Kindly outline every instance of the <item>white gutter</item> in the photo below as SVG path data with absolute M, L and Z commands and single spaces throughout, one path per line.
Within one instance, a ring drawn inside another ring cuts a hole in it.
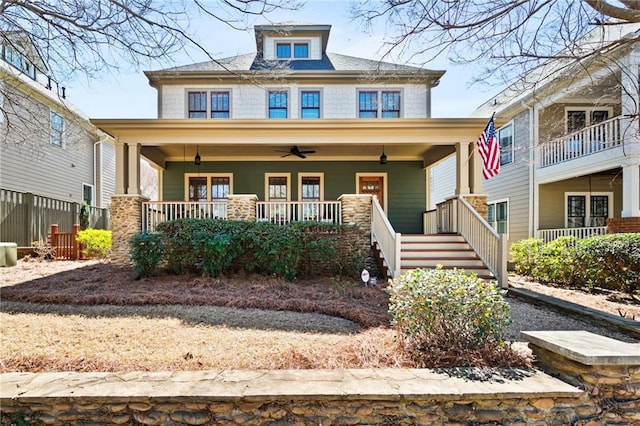
M 103 155 L 100 155 L 100 163 L 99 168 L 96 163 L 97 161 L 97 148 L 99 144 L 102 148 L 102 143 L 106 142 L 109 137 L 107 134 L 98 129 L 99 140 L 93 144 L 93 160 L 94 182 L 96 203 L 94 201 L 95 207 L 102 208 L 102 198 L 103 190 L 102 186 L 103 178 Z M 100 176 L 98 176 L 98 171 L 99 169 Z

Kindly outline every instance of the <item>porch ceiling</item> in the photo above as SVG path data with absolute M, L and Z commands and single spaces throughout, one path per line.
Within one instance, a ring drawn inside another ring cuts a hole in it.
M 282 155 L 292 146 L 296 145 L 305 150 L 316 150 L 304 160 L 291 155 L 283 159 L 289 161 L 331 161 L 378 160 L 383 148 L 390 161 L 411 160 L 423 160 L 426 166 L 454 152 L 456 143 L 475 141 L 486 124 L 486 118 L 447 118 L 443 119 L 389 119 L 367 120 L 358 119 L 314 120 L 245 120 L 241 119 L 223 120 L 191 119 L 96 119 L 90 120 L 99 128 L 114 137 L 117 143 L 139 143 L 142 147 L 142 155 L 161 165 L 166 161 L 180 161 L 193 158 L 197 149 L 203 161 L 225 161 L 244 160 L 271 161 L 280 160 Z

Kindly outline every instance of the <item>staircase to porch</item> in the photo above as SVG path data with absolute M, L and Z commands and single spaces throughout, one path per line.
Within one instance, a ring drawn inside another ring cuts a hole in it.
M 416 268 L 434 268 L 439 264 L 445 269 L 463 269 L 468 273 L 474 273 L 481 278 L 491 280 L 495 279 L 495 277 L 464 238 L 458 234 L 432 234 L 428 235 L 418 234 L 402 234 L 400 245 L 400 272 L 403 273 Z M 381 255 L 375 243 L 374 250 L 381 273 L 385 278 L 390 276 L 389 269 Z

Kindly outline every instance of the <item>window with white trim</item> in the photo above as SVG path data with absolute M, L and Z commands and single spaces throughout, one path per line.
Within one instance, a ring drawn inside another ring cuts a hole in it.
M 512 163 L 514 160 L 514 129 L 513 122 L 512 122 L 500 128 L 497 132 L 497 136 L 499 144 L 500 154 L 500 166 Z
M 93 198 L 94 190 L 93 185 L 83 183 L 82 185 L 83 201 L 87 203 L 90 206 L 94 206 L 94 200 L 93 202 L 94 196 Z
M 358 118 L 375 118 L 379 117 L 386 118 L 399 118 L 401 115 L 401 91 L 397 90 L 369 90 L 368 89 L 358 91 Z
M 216 90 L 212 91 L 187 91 L 187 118 L 205 118 L 209 117 L 215 119 L 219 119 L 230 118 L 230 91 L 226 90 Z
M 308 220 L 317 221 L 321 219 L 322 211 L 319 202 L 323 200 L 323 189 L 324 173 L 301 173 L 297 175 L 299 180 L 298 182 L 299 194 L 298 199 L 303 202 L 301 216 L 301 220 Z
M 218 201 L 226 201 L 230 193 L 232 195 L 233 175 L 224 173 L 212 173 L 208 174 L 185 174 L 185 184 L 186 200 L 195 202 Z
M 597 108 L 570 107 L 565 108 L 566 124 L 566 133 L 569 134 L 599 123 L 607 120 L 611 117 L 613 112 L 612 108 Z
M 300 107 L 301 105 L 300 117 L 304 119 L 307 118 L 320 118 L 320 106 L 321 98 L 319 90 L 302 90 L 300 93 Z
M 63 147 L 64 121 L 64 117 L 61 115 L 51 110 L 50 115 L 50 142 L 51 144 L 59 147 Z
M 503 234 L 508 234 L 508 201 L 507 200 L 503 201 L 498 201 L 487 204 L 488 209 L 487 213 L 489 223 L 498 233 Z
M 273 91 L 268 91 L 268 118 L 276 118 L 280 119 L 288 117 L 288 91 L 284 90 L 277 90 Z
M 294 42 L 288 41 L 280 41 L 276 43 L 276 58 L 281 59 L 309 59 L 309 42 L 298 41 Z
M 576 228 L 602 226 L 606 226 L 607 218 L 611 217 L 613 205 L 613 193 L 607 192 L 602 193 L 566 193 L 565 218 L 565 227 L 570 228 Z

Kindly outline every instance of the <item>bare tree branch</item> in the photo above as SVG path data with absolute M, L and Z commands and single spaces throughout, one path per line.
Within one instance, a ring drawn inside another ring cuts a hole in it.
M 621 1 L 626 7 L 618 7 L 604 0 L 582 0 L 595 10 L 609 17 L 618 19 L 629 22 L 640 22 L 640 3 L 636 0 Z

